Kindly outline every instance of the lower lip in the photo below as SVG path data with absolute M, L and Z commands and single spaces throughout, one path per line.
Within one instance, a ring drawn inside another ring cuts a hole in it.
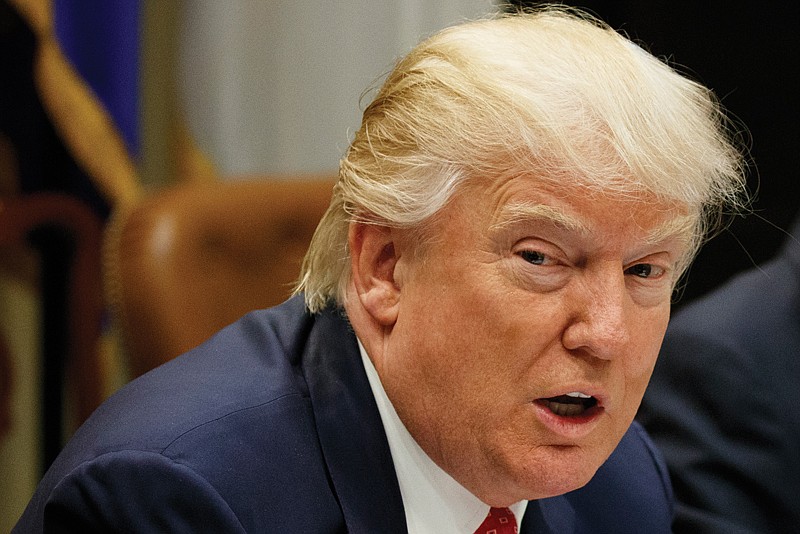
M 601 406 L 594 406 L 578 416 L 561 416 L 554 413 L 550 410 L 542 403 L 535 401 L 532 403 L 537 417 L 544 426 L 553 433 L 566 438 L 573 439 L 578 439 L 587 436 L 597 425 L 604 410 Z

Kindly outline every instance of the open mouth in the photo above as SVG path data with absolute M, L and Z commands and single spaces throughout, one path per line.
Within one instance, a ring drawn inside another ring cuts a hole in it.
M 595 397 L 579 392 L 574 392 L 548 398 L 539 399 L 537 402 L 545 407 L 556 415 L 564 417 L 577 417 L 587 415 L 588 412 L 598 405 L 598 401 Z

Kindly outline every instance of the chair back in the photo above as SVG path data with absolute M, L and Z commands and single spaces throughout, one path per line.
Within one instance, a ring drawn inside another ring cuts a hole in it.
M 313 179 L 265 179 L 178 185 L 161 190 L 116 213 L 106 234 L 104 275 L 107 295 L 122 339 L 132 378 L 196 346 L 249 311 L 278 304 L 288 297 L 299 274 L 301 262 L 316 226 L 329 204 L 334 180 L 329 178 Z
M 48 467 L 63 446 L 64 437 L 70 435 L 97 407 L 105 397 L 108 383 L 100 348 L 103 311 L 103 297 L 101 289 L 101 247 L 103 235 L 103 221 L 88 205 L 71 195 L 52 192 L 35 192 L 0 199 L 0 253 L 18 254 L 24 249 L 31 248 L 38 252 L 40 301 L 41 305 L 39 362 L 42 406 L 42 459 L 44 468 Z M 12 379 L 12 358 L 7 344 L 0 338 L 0 432 L 9 425 Z M 32 355 L 14 355 L 21 358 Z

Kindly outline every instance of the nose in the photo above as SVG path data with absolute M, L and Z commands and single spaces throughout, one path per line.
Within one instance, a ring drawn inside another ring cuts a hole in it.
M 600 359 L 610 360 L 623 353 L 630 340 L 629 297 L 626 287 L 624 273 L 620 270 L 614 268 L 615 273 L 609 270 L 591 275 L 586 275 L 582 284 L 576 284 L 571 295 L 570 319 L 562 334 L 562 345 L 570 351 L 582 351 Z

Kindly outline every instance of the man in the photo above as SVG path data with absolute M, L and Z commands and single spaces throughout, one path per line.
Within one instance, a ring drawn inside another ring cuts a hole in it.
M 640 427 L 631 423 L 654 365 L 667 322 L 672 287 L 697 247 L 710 214 L 741 189 L 740 159 L 721 127 L 725 119 L 707 90 L 687 80 L 604 25 L 556 7 L 537 12 L 469 23 L 438 33 L 399 62 L 364 113 L 362 125 L 342 161 L 332 201 L 309 248 L 297 296 L 275 309 L 250 314 L 199 348 L 132 383 L 108 402 L 83 426 L 44 479 L 16 531 L 75 530 L 279 532 L 511 532 L 669 532 L 672 491 L 658 453 Z
M 681 310 L 669 327 L 659 361 L 639 416 L 664 452 L 676 489 L 677 506 L 675 532 L 713 532 L 726 533 L 797 532 L 800 527 L 800 414 L 795 401 L 800 373 L 800 222 L 798 218 L 782 252 L 771 262 L 736 277 L 715 291 Z

